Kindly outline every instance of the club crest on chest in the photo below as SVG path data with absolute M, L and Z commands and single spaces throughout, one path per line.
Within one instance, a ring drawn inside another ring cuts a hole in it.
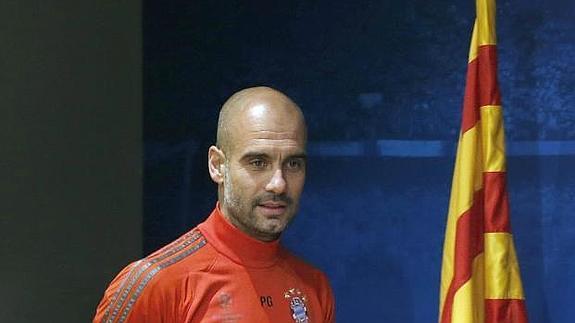
M 306 305 L 307 299 L 305 295 L 300 290 L 295 288 L 292 288 L 284 293 L 284 297 L 289 301 L 289 305 L 292 313 L 292 317 L 296 323 L 310 323 L 308 316 L 308 310 Z

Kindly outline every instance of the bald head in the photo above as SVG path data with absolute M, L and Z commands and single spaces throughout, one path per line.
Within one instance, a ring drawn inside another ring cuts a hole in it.
M 262 86 L 244 89 L 233 94 L 224 104 L 221 109 L 219 116 L 217 132 L 217 146 L 225 152 L 229 152 L 233 150 L 238 133 L 254 128 L 264 130 L 283 130 L 295 127 L 297 131 L 302 133 L 304 143 L 308 134 L 307 133 L 304 116 L 300 108 L 288 97 L 282 93 L 274 89 Z
M 208 167 L 212 180 L 218 184 L 218 199 L 221 205 L 222 214 L 236 227 L 251 236 L 262 241 L 271 241 L 277 238 L 296 214 L 305 180 L 306 168 L 306 140 L 307 136 L 304 118 L 300 108 L 290 99 L 279 91 L 266 87 L 255 87 L 240 91 L 230 97 L 222 107 L 218 123 L 217 146 L 211 146 L 208 151 Z

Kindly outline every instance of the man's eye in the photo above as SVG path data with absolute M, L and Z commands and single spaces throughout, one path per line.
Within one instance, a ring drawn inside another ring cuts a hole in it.
M 301 169 L 303 166 L 303 161 L 294 159 L 295 160 L 290 160 L 288 163 L 288 168 L 291 169 Z
M 257 159 L 259 160 L 254 160 L 249 163 L 256 168 L 262 168 L 266 166 L 266 164 L 264 160 L 261 160 Z

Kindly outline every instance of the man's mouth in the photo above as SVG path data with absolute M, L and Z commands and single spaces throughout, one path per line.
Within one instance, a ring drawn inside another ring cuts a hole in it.
M 268 201 L 270 202 L 265 202 L 258 205 L 258 209 L 259 207 L 263 212 L 265 216 L 278 216 L 282 215 L 285 211 L 287 206 L 286 203 L 280 202 Z

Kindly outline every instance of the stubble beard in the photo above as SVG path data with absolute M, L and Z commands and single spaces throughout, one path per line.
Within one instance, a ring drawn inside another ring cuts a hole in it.
M 254 208 L 250 205 L 246 205 L 246 201 L 242 201 L 239 197 L 235 195 L 234 187 L 232 183 L 229 171 L 229 167 L 225 165 L 224 187 L 223 198 L 223 203 L 225 208 L 229 214 L 227 215 L 232 224 L 249 235 L 253 235 L 260 232 L 259 231 L 256 225 L 256 218 L 254 212 Z
M 288 208 L 294 207 L 292 198 L 284 196 L 256 196 L 253 201 L 244 201 L 239 197 L 235 195 L 234 187 L 231 180 L 228 166 L 225 164 L 226 174 L 224 177 L 224 182 L 223 203 L 225 208 L 229 214 L 227 215 L 232 224 L 237 227 L 242 231 L 253 237 L 260 238 L 265 237 L 265 240 L 272 240 L 277 239 L 293 218 L 295 214 L 283 216 L 287 216 L 286 222 L 281 225 L 270 227 L 266 227 L 264 223 L 259 223 L 256 213 L 256 207 L 264 200 L 272 199 L 285 201 Z

